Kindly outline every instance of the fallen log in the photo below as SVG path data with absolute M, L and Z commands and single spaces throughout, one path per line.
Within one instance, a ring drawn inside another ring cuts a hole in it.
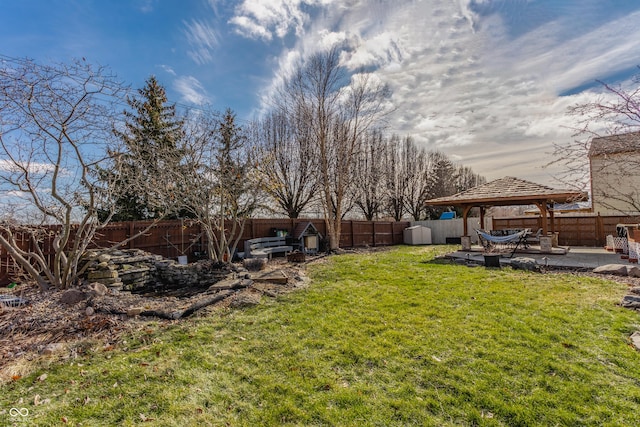
M 143 311 L 138 315 L 145 316 L 157 317 L 171 320 L 175 320 L 188 317 L 198 310 L 223 300 L 233 294 L 236 290 L 227 290 L 229 291 L 222 292 L 210 297 L 202 299 L 193 304 L 183 311 L 166 312 L 155 310 L 149 310 Z
M 182 312 L 181 318 L 187 317 L 191 315 L 196 311 L 203 308 L 225 299 L 234 293 L 235 293 L 235 290 L 231 290 L 229 291 L 220 293 L 211 297 L 203 299 L 198 301 Z

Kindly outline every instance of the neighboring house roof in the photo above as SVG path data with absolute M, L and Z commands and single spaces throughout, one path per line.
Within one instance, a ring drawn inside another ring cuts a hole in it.
M 589 157 L 606 154 L 613 154 L 640 151 L 640 132 L 633 132 L 629 133 L 599 137 L 592 138 L 589 152 Z
M 587 199 L 587 193 L 564 189 L 557 189 L 512 177 L 504 177 L 450 196 L 433 199 L 426 201 L 426 205 L 485 205 L 498 206 L 531 204 L 544 201 L 549 202 L 562 203 Z
M 559 212 L 570 213 L 574 213 L 582 211 L 587 212 L 592 210 L 590 202 L 576 202 L 574 203 L 555 203 L 553 207 L 553 211 L 557 213 Z M 525 210 L 525 214 L 540 214 L 539 208 L 535 207 L 534 208 Z

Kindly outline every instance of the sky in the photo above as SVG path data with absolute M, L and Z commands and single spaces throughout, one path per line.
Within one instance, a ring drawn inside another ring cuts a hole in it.
M 543 167 L 554 159 L 553 145 L 570 143 L 576 118 L 567 114 L 567 107 L 592 100 L 603 92 L 601 81 L 626 87 L 640 70 L 640 0 L 162 0 L 21 0 L 0 3 L 0 58 L 30 58 L 40 62 L 68 62 L 76 57 L 111 68 L 124 83 L 140 89 L 151 74 L 165 87 L 170 101 L 182 106 L 216 110 L 233 109 L 241 121 L 256 118 L 264 111 L 278 80 L 289 73 L 296 62 L 339 41 L 350 48 L 343 56 L 343 65 L 352 71 L 367 69 L 391 88 L 394 111 L 387 119 L 387 132 L 412 136 L 420 146 L 440 151 L 490 180 L 510 176 L 558 187 L 556 167 Z

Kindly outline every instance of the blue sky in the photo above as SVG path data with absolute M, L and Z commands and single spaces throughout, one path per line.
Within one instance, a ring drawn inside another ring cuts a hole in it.
M 292 63 L 337 41 L 347 43 L 351 50 L 343 56 L 343 64 L 353 70 L 365 67 L 392 88 L 395 113 L 389 118 L 388 131 L 413 136 L 418 143 L 446 154 L 490 179 L 511 175 L 553 186 L 554 169 L 541 167 L 551 160 L 552 144 L 570 142 L 573 119 L 565 114 L 568 106 L 592 99 L 602 91 L 596 79 L 628 86 L 640 62 L 640 0 L 144 0 L 25 0 L 3 2 L 0 14 L 0 54 L 15 57 L 29 57 L 41 62 L 62 61 L 83 57 L 93 63 L 108 65 L 125 82 L 138 89 L 152 73 L 166 87 L 171 101 L 190 106 L 207 106 L 216 110 L 234 109 L 242 119 L 251 119 L 264 109 L 279 78 L 291 71 Z

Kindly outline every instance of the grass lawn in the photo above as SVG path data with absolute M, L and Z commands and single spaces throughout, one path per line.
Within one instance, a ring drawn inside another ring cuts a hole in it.
M 501 426 L 591 425 L 640 426 L 640 354 L 630 346 L 628 336 L 640 326 L 640 314 L 617 306 L 627 286 L 595 278 L 566 274 L 539 274 L 503 269 L 470 268 L 434 261 L 434 255 L 447 248 L 398 247 L 381 253 L 336 256 L 308 268 L 313 281 L 312 286 L 250 309 L 221 311 L 166 327 L 152 326 L 109 351 L 95 350 L 75 360 L 38 367 L 33 374 L 4 385 L 0 398 L 0 425 L 86 425 L 233 426 L 326 425 L 347 426 L 464 425 Z M 8 414 L 12 407 L 29 409 L 22 422 Z

